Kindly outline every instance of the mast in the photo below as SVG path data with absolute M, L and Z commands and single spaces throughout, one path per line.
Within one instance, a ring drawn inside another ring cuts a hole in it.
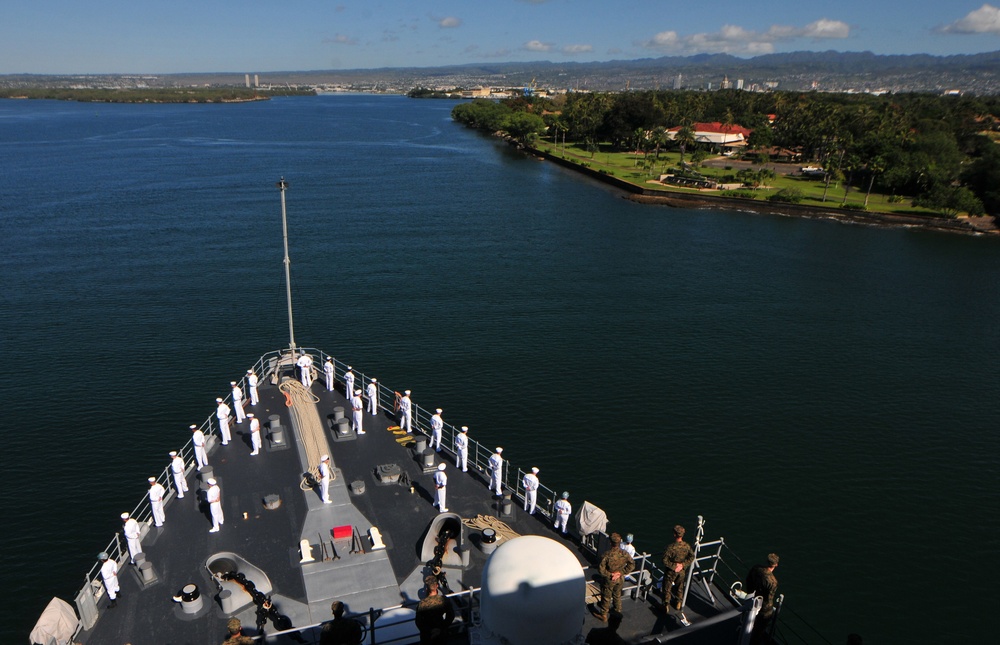
M 281 209 L 284 247 L 284 266 L 286 286 L 287 307 L 290 342 L 290 349 L 294 358 L 296 346 L 294 334 L 292 303 L 290 275 L 290 261 L 288 249 L 287 221 L 286 212 L 285 192 L 288 187 L 288 183 L 282 176 L 276 184 L 280 191 L 281 199 Z

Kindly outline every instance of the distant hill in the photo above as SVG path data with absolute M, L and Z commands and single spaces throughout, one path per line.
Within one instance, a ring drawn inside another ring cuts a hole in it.
M 936 56 L 926 54 L 904 55 L 879 55 L 869 52 L 803 51 L 741 58 L 726 54 L 708 54 L 583 63 L 539 61 L 519 63 L 474 63 L 454 66 L 272 72 L 258 73 L 261 86 L 328 85 L 343 89 L 370 91 L 405 92 L 415 87 L 465 87 L 490 86 L 523 87 L 534 81 L 539 88 L 599 91 L 682 87 L 688 89 L 719 89 L 726 80 L 735 88 L 741 80 L 743 89 L 765 89 L 839 91 L 903 91 L 940 92 L 954 90 L 976 94 L 1000 94 L 1000 51 L 968 55 Z M 37 75 L 0 75 L 0 87 L 53 86 L 79 85 L 119 87 L 213 85 L 245 85 L 245 72 L 205 74 L 45 76 Z

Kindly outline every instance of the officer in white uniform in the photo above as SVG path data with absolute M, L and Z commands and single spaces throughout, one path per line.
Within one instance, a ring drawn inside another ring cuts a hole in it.
M 407 433 L 412 433 L 412 403 L 410 398 L 411 390 L 406 390 L 400 400 L 400 429 L 406 429 Z
M 442 449 L 440 448 L 443 428 L 443 422 L 441 415 L 443 411 L 441 408 L 437 408 L 435 413 L 431 418 L 430 422 L 431 430 L 431 435 L 430 446 L 435 448 L 438 453 Z
M 118 567 L 116 561 L 109 558 L 107 552 L 102 552 L 97 556 L 101 562 L 100 572 L 110 601 L 109 608 L 115 608 L 117 595 L 120 590 L 117 574 L 118 574 Z
M 363 427 L 363 417 L 364 407 L 360 389 L 355 389 L 351 399 L 351 403 L 353 414 L 353 427 L 356 434 L 361 435 L 365 434 Z
M 176 451 L 171 451 L 169 455 L 171 459 L 170 468 L 173 478 L 178 499 L 184 498 L 184 493 L 188 491 L 188 487 L 185 476 L 185 465 L 184 460 L 180 457 Z
M 222 441 L 222 445 L 228 445 L 228 443 L 231 439 L 231 434 L 229 424 L 229 416 L 231 411 L 228 405 L 224 402 L 222 398 L 215 398 L 218 405 L 217 410 L 217 417 L 220 430 L 220 434 Z
M 219 532 L 221 525 L 225 523 L 221 501 L 221 491 L 215 478 L 210 478 L 206 481 L 209 485 L 207 492 L 207 500 L 209 504 L 213 524 L 213 528 L 208 532 Z
M 348 400 L 352 397 L 354 390 L 355 376 L 353 373 L 351 366 L 347 366 L 344 376 L 345 390 L 345 396 Z
M 149 477 L 148 481 L 150 485 L 148 495 L 155 527 L 161 527 L 165 520 L 164 505 L 164 498 L 166 491 L 164 487 L 158 483 L 155 477 Z
M 250 420 L 250 430 L 252 450 L 251 455 L 258 455 L 261 447 L 260 423 L 259 418 L 258 420 L 252 412 L 247 415 Z
M 327 455 L 322 455 L 319 467 L 321 498 L 324 504 L 331 504 L 332 502 L 329 498 L 329 490 L 332 474 L 330 463 L 330 457 Z
M 304 387 L 308 388 L 311 386 L 312 380 L 311 369 L 313 364 L 313 360 L 309 354 L 304 354 L 295 362 L 300 369 L 300 378 Z
M 456 465 L 460 465 L 462 472 L 467 472 L 468 447 L 469 443 L 468 436 L 468 426 L 462 426 L 459 433 L 455 437 L 454 443 L 456 451 Z
M 190 427 L 192 431 L 192 442 L 194 449 L 195 457 L 198 469 L 208 465 L 207 453 L 205 445 L 206 439 L 204 434 L 196 425 L 192 424 Z
M 256 406 L 259 402 L 258 385 L 259 381 L 258 378 L 252 369 L 247 371 L 246 379 L 248 387 L 251 405 Z
M 525 503 L 524 510 L 533 515 L 536 507 L 537 493 L 540 483 L 539 479 L 536 474 L 540 471 L 537 467 L 533 467 L 530 473 L 525 474 L 522 481 L 522 484 L 525 491 Z
M 137 521 L 126 512 L 121 514 L 121 518 L 123 521 L 123 532 L 125 536 L 128 550 L 129 551 L 131 563 L 135 565 L 135 557 L 142 552 L 140 540 L 140 529 Z
M 440 463 L 437 471 L 434 476 L 434 480 L 436 489 L 436 495 L 434 505 L 438 507 L 439 512 L 443 513 L 448 511 L 446 504 L 446 494 L 447 476 L 445 472 L 446 467 L 446 463 Z
M 561 526 L 561 534 L 566 534 L 568 527 L 568 523 L 572 510 L 572 506 L 568 500 L 569 496 L 569 492 L 563 492 L 560 500 L 555 503 L 554 508 L 555 514 L 554 529 L 559 530 Z
M 335 378 L 335 368 L 331 357 L 328 357 L 324 364 L 324 371 L 326 386 L 327 390 L 332 392 L 334 390 Z
M 373 416 L 377 414 L 378 406 L 378 392 L 377 379 L 372 378 L 367 387 L 366 392 L 368 400 L 368 410 Z
M 243 400 L 244 396 L 241 388 L 235 381 L 231 382 L 232 390 L 232 398 L 234 405 L 234 410 L 236 414 L 238 424 L 242 424 L 246 415 L 243 406 Z
M 487 469 L 491 474 L 490 488 L 498 495 L 502 495 L 502 474 L 503 468 L 502 447 L 497 447 L 494 454 L 489 459 Z

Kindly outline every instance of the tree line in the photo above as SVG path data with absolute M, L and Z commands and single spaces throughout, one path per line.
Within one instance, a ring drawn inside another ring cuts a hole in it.
M 886 95 L 780 92 L 757 93 L 735 90 L 709 92 L 652 90 L 615 93 L 572 93 L 556 97 L 521 96 L 500 101 L 479 100 L 455 106 L 451 117 L 467 126 L 502 133 L 528 146 L 542 136 L 574 143 L 592 152 L 602 145 L 614 150 L 658 151 L 662 146 L 685 150 L 698 149 L 690 130 L 693 123 L 714 121 L 752 129 L 747 149 L 758 156 L 775 146 L 799 152 L 802 160 L 823 168 L 827 182 L 834 181 L 891 195 L 913 197 L 914 203 L 951 216 L 960 212 L 999 214 L 1000 206 L 1000 96 L 943 96 L 911 93 Z M 667 136 L 667 128 L 682 126 L 674 137 Z

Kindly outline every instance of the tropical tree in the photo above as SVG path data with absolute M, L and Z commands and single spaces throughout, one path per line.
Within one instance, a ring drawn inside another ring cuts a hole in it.
M 683 167 L 685 152 L 687 148 L 695 143 L 695 131 L 688 125 L 684 125 L 675 133 L 674 140 L 678 144 L 680 151 L 680 163 Z

